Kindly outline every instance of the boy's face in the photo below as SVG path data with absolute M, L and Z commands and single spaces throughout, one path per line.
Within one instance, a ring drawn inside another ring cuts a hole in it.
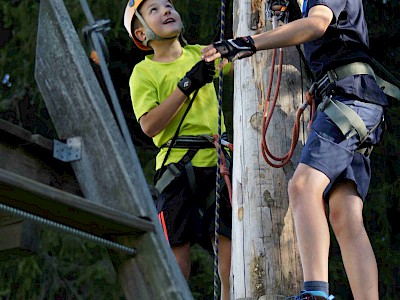
M 182 21 L 180 16 L 171 3 L 167 0 L 146 0 L 140 7 L 139 12 L 146 22 L 149 27 L 158 35 L 164 38 L 168 38 L 176 36 L 182 31 Z

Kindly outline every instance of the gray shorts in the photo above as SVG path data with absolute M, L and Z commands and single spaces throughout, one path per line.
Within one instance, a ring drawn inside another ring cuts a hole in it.
M 304 147 L 301 154 L 300 162 L 310 166 L 324 173 L 331 180 L 324 192 L 324 197 L 327 202 L 329 199 L 329 193 L 337 183 L 349 180 L 353 181 L 357 187 L 357 192 L 364 201 L 369 187 L 371 177 L 370 158 L 356 151 L 360 146 L 359 136 L 357 134 L 347 140 L 340 130 L 324 112 L 320 112 L 317 116 L 312 125 L 310 134 Z M 368 130 L 380 122 L 380 124 L 369 136 L 363 145 L 375 145 L 381 141 L 383 133 L 383 108 L 375 104 L 351 100 L 346 101 L 342 101 L 355 111 L 363 120 Z

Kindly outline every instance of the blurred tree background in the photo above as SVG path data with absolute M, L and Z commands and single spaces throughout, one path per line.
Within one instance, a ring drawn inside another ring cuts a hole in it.
M 38 255 L 0 263 L 0 299 L 123 299 L 113 267 L 108 257 L 107 250 L 94 244 L 48 230 L 42 230 L 41 247 Z M 36 33 L 40 0 L 0 0 L 0 117 L 33 132 L 51 138 L 57 137 L 34 79 Z M 364 210 L 366 226 L 378 261 L 380 285 L 380 299 L 400 299 L 400 229 L 397 221 L 400 217 L 400 190 L 399 103 L 393 102 L 387 114 L 387 133 L 383 142 L 377 147 L 372 155 L 372 169 L 373 177 L 370 192 Z M 88 0 L 94 19 L 111 19 L 111 29 L 105 35 L 109 53 L 109 70 L 136 148 L 147 178 L 151 185 L 153 176 L 155 148 L 150 139 L 142 133 L 133 115 L 129 93 L 128 80 L 134 65 L 143 58 L 143 54 L 134 47 L 123 26 L 122 19 L 126 1 L 106 0 Z M 400 0 L 363 0 L 370 33 L 371 50 L 375 58 L 396 78 L 400 78 Z M 185 26 L 185 37 L 189 43 L 207 44 L 219 39 L 219 19 L 220 1 L 175 0 L 174 4 L 182 16 Z M 194 253 L 192 276 L 189 283 L 195 299 L 212 299 L 212 256 L 196 246 Z M 352 299 L 337 243 L 333 239 L 331 250 L 330 272 L 331 288 L 337 299 Z M 79 0 L 64 0 L 83 45 L 82 28 L 88 24 Z M 224 112 L 232 140 L 232 103 L 233 79 L 224 80 Z M 232 37 L 232 2 L 227 0 L 226 38 Z

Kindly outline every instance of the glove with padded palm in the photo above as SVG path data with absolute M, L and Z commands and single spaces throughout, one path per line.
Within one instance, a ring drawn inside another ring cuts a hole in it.
M 253 39 L 249 36 L 244 37 L 239 37 L 235 39 L 224 40 L 217 42 L 213 44 L 214 48 L 220 53 L 222 58 L 227 58 L 230 62 L 235 60 L 240 59 L 251 56 L 257 51 Z
M 199 89 L 208 83 L 211 83 L 215 74 L 215 66 L 214 62 L 205 62 L 204 60 L 200 60 L 199 62 L 194 65 L 178 83 L 178 88 L 188 97 L 194 91 Z

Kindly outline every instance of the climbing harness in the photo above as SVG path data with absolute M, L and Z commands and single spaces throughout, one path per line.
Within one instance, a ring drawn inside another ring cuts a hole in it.
M 176 163 L 171 163 L 165 166 L 165 170 L 159 169 L 162 175 L 157 174 L 159 178 L 156 183 L 155 187 L 158 193 L 160 193 L 171 183 L 173 179 L 179 176 L 181 172 L 185 169 L 192 191 L 194 192 L 196 186 L 194 172 L 191 162 L 192 159 L 200 149 L 212 148 L 216 147 L 215 143 L 217 142 L 216 135 L 213 136 L 209 135 L 201 135 L 197 136 L 178 136 L 172 144 L 172 139 L 160 147 L 163 148 L 167 147 L 188 149 L 184 156 Z M 229 193 L 231 201 L 231 186 L 229 177 L 230 173 L 229 169 L 230 165 L 229 158 L 229 154 L 223 149 L 221 161 L 222 167 L 221 168 L 221 172 L 224 177 Z M 226 140 L 226 135 L 224 134 L 221 140 L 221 144 L 233 151 L 233 145 Z
M 262 136 L 261 147 L 263 156 L 266 162 L 271 166 L 277 168 L 285 166 L 290 160 L 292 156 L 298 141 L 300 125 L 300 118 L 305 109 L 310 105 L 310 116 L 308 124 L 308 131 L 310 129 L 316 113 L 323 111 L 336 124 L 347 139 L 356 134 L 359 134 L 360 146 L 356 151 L 367 156 L 372 152 L 372 146 L 363 145 L 370 133 L 374 131 L 383 121 L 383 119 L 369 130 L 367 130 L 365 124 L 358 114 L 346 105 L 334 99 L 331 94 L 336 82 L 349 76 L 360 75 L 369 75 L 373 76 L 377 83 L 387 95 L 400 100 L 400 89 L 393 84 L 377 76 L 370 65 L 360 62 L 350 63 L 329 71 L 320 79 L 314 82 L 306 93 L 306 100 L 297 111 L 295 122 L 292 133 L 292 139 L 290 150 L 284 155 L 280 157 L 274 156 L 268 148 L 266 140 L 266 134 L 276 103 L 278 95 L 282 72 L 282 49 L 280 49 L 278 73 L 273 101 L 270 103 L 271 91 L 274 73 L 276 54 L 276 49 L 273 50 L 270 75 L 262 124 Z M 270 17 L 274 28 L 277 27 L 279 18 L 287 21 L 288 17 L 283 15 L 287 13 L 287 7 L 279 10 L 279 13 L 274 12 L 273 8 L 279 1 L 270 1 L 267 11 Z M 322 99 L 322 101 L 316 109 L 315 98 Z M 374 66 L 380 66 L 377 62 L 373 60 Z M 399 83 L 391 78 L 393 82 Z
M 313 99 L 316 95 L 324 100 L 318 105 L 318 111 L 323 111 L 338 127 L 347 140 L 354 135 L 358 134 L 360 142 L 360 148 L 356 150 L 358 152 L 367 156 L 372 152 L 372 146 L 366 147 L 361 147 L 368 137 L 370 133 L 374 131 L 383 121 L 383 119 L 369 130 L 367 130 L 364 122 L 359 115 L 346 105 L 332 98 L 331 91 L 334 86 L 335 82 L 350 76 L 359 75 L 369 75 L 375 78 L 376 81 L 379 85 L 387 94 L 388 90 L 391 94 L 390 96 L 396 96 L 396 88 L 398 91 L 398 88 L 375 75 L 374 71 L 368 64 L 360 62 L 355 62 L 327 71 L 325 75 L 318 81 L 313 83 L 308 91 Z

